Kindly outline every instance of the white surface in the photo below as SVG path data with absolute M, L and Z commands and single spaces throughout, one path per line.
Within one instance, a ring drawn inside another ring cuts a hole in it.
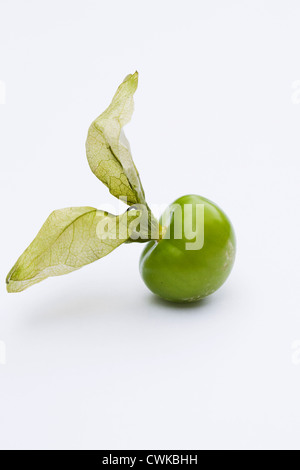
M 6 101 L 0 105 L 1 205 L 0 259 L 1 289 L 0 340 L 6 347 L 6 365 L 0 365 L 0 447 L 4 449 L 76 448 L 137 449 L 299 448 L 300 345 L 299 290 L 300 105 L 299 80 L 300 5 L 298 1 L 139 1 L 0 1 L 0 80 L 5 83 Z M 150 204 L 167 204 L 185 193 L 198 193 L 215 201 L 231 216 L 238 238 L 238 253 L 235 269 L 225 286 L 205 302 L 185 307 L 166 304 L 151 295 L 139 277 L 138 266 L 141 245 L 124 246 L 106 258 L 69 276 L 49 280 L 19 295 L 6 295 L 4 280 L 7 273 L 53 209 L 75 205 L 90 205 L 102 208 L 115 203 L 105 187 L 90 173 L 83 148 L 89 123 L 107 106 L 122 78 L 137 69 L 141 72 L 134 117 L 126 131 Z

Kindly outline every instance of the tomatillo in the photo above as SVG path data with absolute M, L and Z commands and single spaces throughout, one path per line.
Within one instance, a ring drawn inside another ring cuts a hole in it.
M 143 252 L 140 259 L 140 271 L 143 279 L 148 288 L 155 294 L 167 300 L 175 302 L 192 302 L 206 297 L 221 287 L 228 277 L 234 264 L 236 249 L 236 243 L 234 231 L 231 222 L 222 210 L 215 204 L 207 199 L 197 195 L 187 195 L 176 200 L 166 211 L 159 221 L 164 227 L 164 234 L 159 241 L 153 240 L 148 243 Z
M 108 108 L 93 121 L 89 128 L 86 144 L 87 158 L 91 170 L 98 179 L 109 188 L 111 194 L 129 206 L 123 214 L 115 215 L 89 206 L 65 208 L 52 212 L 33 241 L 16 262 L 6 278 L 7 291 L 11 293 L 20 292 L 50 277 L 68 274 L 104 257 L 125 243 L 147 243 L 140 260 L 140 271 L 145 282 L 151 291 L 165 299 L 176 302 L 192 302 L 212 294 L 223 284 L 229 275 L 234 263 L 236 247 L 234 231 L 228 218 L 220 208 L 210 201 L 197 195 L 190 195 L 182 197 L 169 206 L 159 222 L 154 216 L 147 202 L 141 179 L 132 157 L 129 144 L 122 129 L 130 121 L 134 107 L 133 96 L 138 86 L 138 73 L 127 75 L 118 88 Z

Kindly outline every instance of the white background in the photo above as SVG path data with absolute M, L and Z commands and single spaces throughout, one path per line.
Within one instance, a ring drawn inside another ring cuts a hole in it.
M 0 365 L 0 447 L 4 449 L 223 449 L 300 448 L 299 432 L 300 352 L 299 286 L 300 114 L 300 2 L 289 0 L 250 1 L 76 0 L 34 1 L 0 0 L 0 80 L 6 84 L 6 103 L 0 105 L 0 144 L 1 166 L 0 185 L 1 219 L 0 270 L 1 284 L 0 341 L 6 342 L 6 365 Z M 87 205 L 102 208 L 115 203 L 108 191 L 89 171 L 84 146 L 89 124 L 109 103 L 120 81 L 137 69 L 140 73 L 139 88 L 135 96 L 136 112 L 126 131 L 150 204 L 167 204 L 183 194 L 198 193 L 215 201 L 228 213 L 235 227 L 238 241 L 238 254 L 234 271 L 223 288 L 204 302 L 184 307 L 159 301 L 146 289 L 137 270 L 141 245 L 123 246 L 106 258 L 71 275 L 49 280 L 19 295 L 7 295 L 5 285 L 6 274 L 54 208 Z

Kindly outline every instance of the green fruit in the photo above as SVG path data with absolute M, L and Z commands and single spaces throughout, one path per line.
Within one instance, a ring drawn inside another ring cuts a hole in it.
M 192 302 L 203 298 L 213 293 L 223 285 L 230 273 L 234 263 L 236 248 L 236 242 L 233 228 L 228 218 L 221 209 L 212 202 L 202 197 L 195 195 L 188 195 L 180 198 L 173 203 L 175 209 L 171 213 L 167 227 L 167 232 L 160 241 L 153 240 L 148 243 L 141 256 L 140 263 L 140 271 L 143 279 L 148 288 L 155 294 L 167 300 L 177 302 Z M 186 221 L 188 211 L 184 212 L 186 207 L 192 208 L 191 226 L 194 231 L 194 240 L 191 240 L 191 229 L 182 231 L 182 238 L 175 235 L 179 223 L 183 228 Z M 196 212 L 198 206 L 204 208 L 204 222 L 196 224 Z M 197 239 L 205 241 L 200 249 L 187 249 L 188 245 Z M 162 222 L 166 214 L 161 217 Z

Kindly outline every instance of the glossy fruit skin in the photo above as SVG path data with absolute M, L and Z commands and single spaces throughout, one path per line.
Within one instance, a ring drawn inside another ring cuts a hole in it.
M 192 241 L 186 239 L 183 234 L 183 239 L 174 239 L 174 228 L 175 214 L 172 215 L 169 225 L 170 231 L 169 239 L 163 237 L 160 241 L 152 240 L 147 244 L 140 258 L 140 273 L 147 287 L 155 294 L 167 300 L 175 302 L 192 302 L 207 297 L 221 287 L 228 277 L 233 267 L 236 251 L 236 241 L 233 227 L 230 221 L 223 211 L 215 204 L 207 199 L 196 195 L 186 195 L 173 202 L 182 208 L 182 221 L 184 217 L 184 204 L 192 204 L 194 208 L 198 204 L 204 204 L 204 246 L 198 250 L 186 250 L 186 243 Z

